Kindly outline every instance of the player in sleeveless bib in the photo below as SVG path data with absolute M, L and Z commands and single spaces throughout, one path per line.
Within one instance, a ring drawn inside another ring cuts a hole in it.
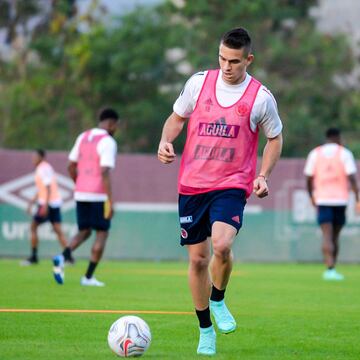
M 82 286 L 104 286 L 105 284 L 95 278 L 94 273 L 104 251 L 110 228 L 113 212 L 112 189 L 110 175 L 111 170 L 115 167 L 117 150 L 117 146 L 113 136 L 117 129 L 119 116 L 113 109 L 107 108 L 100 111 L 98 127 L 82 132 L 78 137 L 69 155 L 69 164 L 68 168 L 70 176 L 75 181 L 75 191 L 74 196 L 76 203 L 76 210 L 78 229 L 78 233 L 71 239 L 69 252 L 70 254 L 89 238 L 94 229 L 96 236 L 91 251 L 91 255 L 87 270 L 80 282 Z M 64 284 L 64 275 L 63 258 L 69 254 L 65 251 L 53 259 L 54 265 L 54 278 L 58 284 Z
M 165 122 L 158 150 L 158 159 L 165 164 L 171 164 L 176 158 L 173 143 L 182 130 L 188 117 L 187 138 L 181 160 L 178 182 L 179 202 L 179 218 L 181 229 L 181 244 L 186 246 L 189 256 L 189 283 L 195 309 L 199 322 L 200 337 L 197 350 L 197 354 L 212 355 L 216 353 L 216 333 L 210 317 L 211 312 L 220 333 L 230 333 L 236 329 L 236 321 L 224 302 L 225 291 L 230 278 L 233 258 L 232 247 L 235 238 L 242 224 L 243 211 L 248 197 L 253 193 L 260 198 L 266 197 L 269 192 L 267 180 L 280 155 L 282 146 L 282 124 L 277 112 L 276 102 L 269 91 L 261 83 L 246 72 L 254 57 L 251 51 L 251 40 L 247 31 L 241 27 L 230 31 L 223 35 L 219 48 L 219 59 L 220 69 L 199 72 L 189 79 L 174 106 L 174 111 Z M 256 177 L 256 168 L 259 128 L 264 130 L 267 140 L 259 172 Z
M 30 227 L 31 237 L 31 254 L 29 258 L 21 262 L 22 265 L 30 265 L 38 263 L 38 245 L 39 241 L 38 232 L 38 227 L 46 222 L 50 222 L 61 246 L 66 250 L 68 246 L 67 241 L 61 227 L 61 209 L 62 199 L 59 191 L 55 172 L 52 166 L 46 160 L 46 152 L 42 149 L 38 149 L 33 153 L 32 161 L 35 167 L 35 178 L 36 192 L 34 196 L 30 201 L 27 210 L 28 214 L 32 214 L 33 205 L 36 204 L 37 208 L 32 220 Z M 64 259 L 70 262 L 73 260 L 71 256 Z
M 322 251 L 325 264 L 327 268 L 323 275 L 323 280 L 343 280 L 344 276 L 335 270 L 339 251 L 339 237 L 346 220 L 345 215 L 346 208 L 349 200 L 349 183 L 355 195 L 356 203 L 356 211 L 360 210 L 358 187 L 356 179 L 356 165 L 352 153 L 347 149 L 341 145 L 341 137 L 340 130 L 336 128 L 329 128 L 326 132 L 326 144 L 317 147 L 309 153 L 304 170 L 307 180 L 307 188 L 312 204 L 317 208 L 317 218 L 322 234 Z

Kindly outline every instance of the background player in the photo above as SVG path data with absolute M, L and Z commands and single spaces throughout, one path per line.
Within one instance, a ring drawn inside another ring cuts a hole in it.
M 316 148 L 309 153 L 304 170 L 307 180 L 307 189 L 313 205 L 317 207 L 318 215 L 318 220 L 322 233 L 322 250 L 325 264 L 328 268 L 323 274 L 324 280 L 343 280 L 344 276 L 336 271 L 335 267 L 339 250 L 339 235 L 346 221 L 345 214 L 346 208 L 349 198 L 348 184 L 350 184 L 356 199 L 356 207 L 359 212 L 360 207 L 358 189 L 356 178 L 356 166 L 353 154 L 347 149 L 341 145 L 341 141 L 340 130 L 336 128 L 329 128 L 326 132 L 326 143 Z
M 75 184 L 75 195 L 78 232 L 72 239 L 69 248 L 64 251 L 62 255 L 54 256 L 54 278 L 61 285 L 64 281 L 64 273 L 63 260 L 91 236 L 92 229 L 96 231 L 96 238 L 92 248 L 90 261 L 86 273 L 81 279 L 81 284 L 85 286 L 104 286 L 103 282 L 98 281 L 94 276 L 95 270 L 103 254 L 111 223 L 113 213 L 112 200 L 112 189 L 110 175 L 111 169 L 115 168 L 117 150 L 117 146 L 113 136 L 117 129 L 119 116 L 115 110 L 107 108 L 100 112 L 98 127 L 86 131 L 79 135 L 70 153 L 68 171 Z
M 57 186 L 56 174 L 53 168 L 45 159 L 46 155 L 45 150 L 41 149 L 37 149 L 32 156 L 32 161 L 35 167 L 35 183 L 37 191 L 33 198 L 29 201 L 27 212 L 32 215 L 32 207 L 36 202 L 37 208 L 36 212 L 33 217 L 30 228 L 31 234 L 31 256 L 20 264 L 25 265 L 38 264 L 38 246 L 39 240 L 37 231 L 40 225 L 48 221 L 51 223 L 53 229 L 57 236 L 58 240 L 62 247 L 66 250 L 67 246 L 67 241 L 62 231 L 61 224 L 61 211 L 60 209 L 62 202 L 61 196 Z M 73 262 L 71 255 L 66 251 L 67 255 L 64 259 L 69 262 Z

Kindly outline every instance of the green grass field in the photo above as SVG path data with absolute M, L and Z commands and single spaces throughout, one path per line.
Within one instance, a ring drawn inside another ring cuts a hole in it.
M 338 266 L 346 277 L 346 281 L 335 283 L 324 282 L 321 278 L 323 265 L 271 264 L 236 264 L 231 283 L 227 292 L 227 302 L 239 324 L 236 333 L 225 335 L 218 334 L 216 359 L 315 359 L 360 359 L 360 285 L 360 267 L 355 265 Z M 137 311 L 192 312 L 192 305 L 187 283 L 186 263 L 104 262 L 98 268 L 97 277 L 106 282 L 106 288 L 85 288 L 80 286 L 79 281 L 87 262 L 79 261 L 75 266 L 67 268 L 65 286 L 59 286 L 52 280 L 50 260 L 44 260 L 37 266 L 24 268 L 19 266 L 17 260 L 0 260 L 0 309 L 52 309 L 123 310 L 127 314 L 139 315 L 150 324 L 153 339 L 150 348 L 143 358 L 154 359 L 197 359 L 196 350 L 198 337 L 197 320 L 193 314 L 138 314 Z M 107 346 L 107 333 L 110 326 L 122 314 L 104 313 L 20 313 L 0 312 L 0 360 L 23 359 L 45 360 L 117 359 Z

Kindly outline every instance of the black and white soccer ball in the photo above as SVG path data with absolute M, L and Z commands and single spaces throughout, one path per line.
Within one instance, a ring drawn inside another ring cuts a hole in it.
M 112 351 L 120 357 L 140 357 L 147 350 L 151 342 L 151 335 L 150 328 L 144 320 L 136 316 L 123 316 L 114 322 L 111 326 L 108 335 L 108 343 Z

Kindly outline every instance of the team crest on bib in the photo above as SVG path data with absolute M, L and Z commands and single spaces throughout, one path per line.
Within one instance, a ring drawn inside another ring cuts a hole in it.
M 246 102 L 240 102 L 238 106 L 236 108 L 237 114 L 242 117 L 244 117 L 248 115 L 250 111 L 250 107 L 248 103 Z

